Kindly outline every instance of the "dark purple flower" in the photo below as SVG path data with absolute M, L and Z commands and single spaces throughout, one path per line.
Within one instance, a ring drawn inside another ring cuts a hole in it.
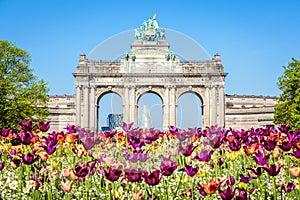
M 19 122 L 20 128 L 23 132 L 31 132 L 32 130 L 32 122 L 31 121 L 28 121 L 24 122 Z
M 13 168 L 18 168 L 21 164 L 21 162 L 22 160 L 15 157 L 11 157 L 11 155 L 9 158 L 11 162 Z
M 2 162 L 0 162 L 0 171 L 3 170 L 4 166 L 4 163 Z
M 31 132 L 27 131 L 22 131 L 18 133 L 17 136 L 17 137 L 22 144 L 27 145 L 31 144 L 31 140 L 35 137 L 34 136 Z
M 157 185 L 160 181 L 161 177 L 160 176 L 160 171 L 158 170 L 156 170 L 154 171 L 149 174 L 147 174 L 149 173 L 145 171 L 143 174 L 144 180 L 148 185 Z
M 46 122 L 46 123 L 42 121 L 43 122 L 39 122 L 39 127 L 42 132 L 47 132 L 49 130 L 50 126 L 50 121 Z
M 190 156 L 194 150 L 194 149 L 198 147 L 198 145 L 194 146 L 193 147 L 193 143 L 188 144 L 184 146 L 182 146 L 182 143 L 179 143 L 179 152 L 180 152 L 185 156 Z
M 117 134 L 117 130 L 111 130 L 109 131 L 105 131 L 104 134 L 106 138 L 112 138 Z
M 120 166 L 117 168 L 113 166 L 110 166 L 107 172 L 102 166 L 100 169 L 101 174 L 108 180 L 110 181 L 114 181 L 118 180 L 118 179 L 122 173 L 122 167 Z
M 185 165 L 186 166 L 178 171 L 185 171 L 186 172 L 188 176 L 193 176 L 198 172 L 199 168 L 199 167 L 197 164 L 196 167 L 190 166 L 192 165 L 185 164 Z
M 246 183 L 247 184 L 252 180 L 254 179 L 251 177 L 247 177 L 242 174 L 240 174 L 240 181 Z
M 90 166 L 86 163 L 81 164 L 77 163 L 73 171 L 76 176 L 84 178 L 85 176 L 89 175 L 90 171 Z
M 70 125 L 68 124 L 65 129 L 66 129 L 68 133 L 76 133 L 77 129 L 78 128 L 74 125 Z
M 217 163 L 218 166 L 220 166 L 225 162 L 223 158 L 218 158 Z
M 10 128 L 3 128 L 1 131 L 0 137 L 2 135 L 4 137 L 6 137 L 10 135 L 11 134 L 13 134 L 13 130 Z
M 149 128 L 151 129 L 146 130 L 145 137 L 145 142 L 148 144 L 150 144 L 158 139 L 161 133 L 159 130 L 156 130 L 152 128 Z
M 88 137 L 88 136 L 79 140 L 81 141 L 81 142 L 86 150 L 89 150 L 93 148 L 95 144 L 95 141 L 93 135 L 92 137 Z
M 282 145 L 278 145 L 281 149 L 285 151 L 289 151 L 293 146 L 293 145 L 292 141 L 284 141 L 280 144 Z
M 206 196 L 207 194 L 205 191 L 204 186 L 203 186 L 198 183 L 197 182 L 197 186 L 196 187 L 199 192 L 202 196 Z
M 276 146 L 278 141 L 278 137 L 268 137 L 267 139 L 262 141 L 262 144 L 265 149 L 270 151 L 273 150 Z
M 238 194 L 236 195 L 235 200 L 248 200 L 249 199 L 247 193 L 248 192 L 243 189 L 239 188 L 238 189 Z
M 209 162 L 209 159 L 210 161 L 212 155 L 214 151 L 212 150 L 202 149 L 200 153 L 200 154 L 197 155 L 193 158 L 203 162 Z
M 35 152 L 34 150 L 31 154 L 30 152 L 23 156 L 22 159 L 23 163 L 29 165 L 33 163 L 37 160 L 37 158 L 39 157 L 35 156 Z
M 245 169 L 247 169 L 250 176 L 255 179 L 256 178 L 262 174 L 264 168 L 262 167 L 257 167 L 257 169 L 256 169 L 249 167 L 247 168 Z
M 10 151 L 10 155 L 16 155 L 16 153 L 17 153 L 15 149 L 13 149 Z
M 294 182 L 289 182 L 287 186 L 284 185 L 286 184 L 282 184 L 281 186 L 283 190 L 287 193 L 291 192 L 293 189 L 294 191 L 294 189 L 296 186 Z
M 242 142 L 235 138 L 233 140 L 229 141 L 229 148 L 233 151 L 237 151 L 241 149 L 242 143 Z
M 143 172 L 142 171 L 135 168 L 131 166 L 128 168 L 124 169 L 125 173 L 125 176 L 129 181 L 134 182 L 140 181 L 142 177 Z
M 265 166 L 267 167 L 263 167 L 269 174 L 271 176 L 277 176 L 280 171 L 280 170 L 283 165 L 282 164 L 276 165 L 277 164 L 272 164 L 270 165 Z
M 219 194 L 222 199 L 223 200 L 231 200 L 234 196 L 234 190 L 232 190 L 232 186 L 229 184 L 228 183 L 226 189 L 222 190 L 221 187 L 218 188 Z
M 270 155 L 272 154 L 270 153 L 269 153 L 265 156 L 263 156 L 263 154 L 260 150 L 256 152 L 255 151 L 255 156 L 253 156 L 253 160 L 255 160 L 257 164 L 262 165 L 264 165 L 268 163 Z
M 178 128 L 177 128 L 174 126 L 169 126 L 169 131 L 174 134 L 177 132 L 178 132 Z
M 169 160 L 165 160 L 161 162 L 160 168 L 162 175 L 167 176 L 168 176 L 172 175 L 175 170 L 176 170 L 178 165 L 175 161 Z
M 45 150 L 46 153 L 50 155 L 54 153 L 56 150 L 57 144 L 58 146 L 58 141 L 56 137 L 47 137 L 46 141 L 44 142 L 44 146 L 40 146 Z
M 129 143 L 134 149 L 141 148 L 144 144 L 145 143 L 143 138 L 130 138 L 132 139 L 128 138 Z
M 295 148 L 292 154 L 295 156 L 293 157 L 300 158 L 300 149 L 299 148 Z
M 278 128 L 281 132 L 286 133 L 289 131 L 290 127 L 290 125 L 289 124 L 283 125 L 284 124 L 280 124 L 279 123 Z

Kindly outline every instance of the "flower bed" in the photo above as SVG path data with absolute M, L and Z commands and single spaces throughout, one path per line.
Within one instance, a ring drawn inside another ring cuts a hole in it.
M 132 128 L 132 124 L 123 124 L 123 131 L 112 131 L 100 133 L 95 133 L 73 126 L 67 126 L 66 131 L 48 133 L 50 124 L 42 122 L 34 125 L 29 121 L 20 124 L 20 131 L 15 132 L 9 128 L 1 129 L 0 139 L 0 199 L 146 199 L 300 199 L 299 185 L 300 169 L 299 163 L 300 153 L 300 131 L 290 131 L 288 125 L 280 125 L 277 130 L 266 128 L 244 130 L 222 129 L 215 127 L 211 127 L 204 130 L 195 129 L 181 130 L 172 126 L 168 132 L 151 129 Z

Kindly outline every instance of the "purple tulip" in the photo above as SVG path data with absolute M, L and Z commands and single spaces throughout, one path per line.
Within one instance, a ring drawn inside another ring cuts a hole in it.
M 218 188 L 219 194 L 222 199 L 223 200 L 231 200 L 234 196 L 234 190 L 232 190 L 232 186 L 229 184 L 228 183 L 226 189 L 222 190 L 220 187 Z
M 0 171 L 2 171 L 4 167 L 4 163 L 2 162 L 0 162 Z
M 160 168 L 162 175 L 167 176 L 168 176 L 172 175 L 175 170 L 177 169 L 178 163 L 174 162 L 176 161 L 169 160 L 165 160 L 161 162 Z
M 126 132 L 128 132 L 131 128 L 133 124 L 134 123 L 131 123 L 127 124 L 123 122 L 122 127 L 122 129 Z
M 209 162 L 209 159 L 210 161 L 212 155 L 214 151 L 212 150 L 202 149 L 200 153 L 200 154 L 197 155 L 193 158 L 203 162 Z
M 226 161 L 222 158 L 218 158 L 217 163 L 218 166 L 220 166 Z
M 286 184 L 282 184 L 281 186 L 283 190 L 287 193 L 288 193 L 295 189 L 296 186 L 294 182 L 289 182 L 287 186 L 284 185 Z
M 241 141 L 239 141 L 239 140 L 235 138 L 231 141 L 229 141 L 229 147 L 232 151 L 236 151 L 240 150 L 242 145 Z
M 187 144 L 189 145 L 182 146 L 182 143 L 179 143 L 179 152 L 180 152 L 185 156 L 190 156 L 194 150 L 194 149 L 198 147 L 198 145 L 194 146 L 193 147 L 193 143 Z
M 42 132 L 47 132 L 49 130 L 50 126 L 50 121 L 46 122 L 46 123 L 42 121 L 43 122 L 39 122 L 39 127 Z
M 89 150 L 93 148 L 95 144 L 95 140 L 93 136 L 91 137 L 86 137 L 83 139 L 84 138 L 80 139 L 80 140 L 86 150 Z
M 84 178 L 85 176 L 89 175 L 90 171 L 90 166 L 86 163 L 81 164 L 77 163 L 74 170 L 73 171 L 76 176 Z
M 22 160 L 20 159 L 9 156 L 9 158 L 13 166 L 13 168 L 18 168 L 21 164 Z
M 28 131 L 22 131 L 17 134 L 17 139 L 19 139 L 19 140 L 22 144 L 27 145 L 31 144 L 31 141 L 34 137 L 32 133 Z
M 55 135 L 49 135 L 46 139 L 45 143 L 44 141 L 44 146 L 40 146 L 45 150 L 46 153 L 50 155 L 54 153 L 56 150 L 56 148 L 58 144 L 57 136 Z
M 288 124 L 286 125 L 280 124 L 279 123 L 278 128 L 281 132 L 286 133 L 289 131 L 290 127 L 290 125 Z
M 68 133 L 76 133 L 77 129 L 78 128 L 74 125 L 70 125 L 68 124 L 65 129 L 66 129 Z
M 156 130 L 152 128 L 148 129 L 150 130 L 146 130 L 145 137 L 145 142 L 148 144 L 150 144 L 158 139 L 161 133 L 159 130 Z
M 128 138 L 129 144 L 135 149 L 140 148 L 145 145 L 143 144 L 145 143 L 143 138 L 130 138 L 132 139 Z
M 251 198 L 248 198 L 247 191 L 243 190 L 245 189 L 238 188 L 238 193 L 235 198 L 235 200 L 247 200 Z
M 261 140 L 264 142 L 262 142 L 262 146 L 267 150 L 271 151 L 272 150 L 276 147 L 278 140 L 278 138 L 276 137 L 273 138 L 269 137 L 265 140 Z
M 135 168 L 131 166 L 128 168 L 124 169 L 125 173 L 125 177 L 130 181 L 133 182 L 137 182 L 141 180 L 143 172 L 142 171 Z
M 264 168 L 262 167 L 257 167 L 257 169 L 256 169 L 249 167 L 247 168 L 245 169 L 247 169 L 249 174 L 250 174 L 251 177 L 255 179 L 256 178 L 262 174 Z
M 113 138 L 117 133 L 117 131 L 115 130 L 111 130 L 109 131 L 105 131 L 104 134 L 106 138 Z
M 267 167 L 263 167 L 269 174 L 271 176 L 277 176 L 279 174 L 280 170 L 283 165 L 282 164 L 276 165 L 277 164 L 272 164 L 270 165 L 265 166 Z
M 157 185 L 160 181 L 161 177 L 160 176 L 160 171 L 158 170 L 156 170 L 154 171 L 149 174 L 147 174 L 149 173 L 145 171 L 143 174 L 144 180 L 148 185 Z
M 37 160 L 38 157 L 36 156 L 35 158 L 35 152 L 34 150 L 31 154 L 30 152 L 23 156 L 22 159 L 22 160 L 24 164 L 29 165 L 33 163 Z
M 263 156 L 263 154 L 260 150 L 256 152 L 255 151 L 255 156 L 253 156 L 253 160 L 255 160 L 257 164 L 262 165 L 264 165 L 268 163 L 270 155 L 272 154 L 270 153 L 269 153 L 265 156 Z
M 32 130 L 32 122 L 31 121 L 27 121 L 25 122 L 19 122 L 20 128 L 22 131 L 23 132 L 31 132 Z
M 295 156 L 293 157 L 300 158 L 300 149 L 299 148 L 295 148 L 292 154 Z
M 185 164 L 185 165 L 186 166 L 178 171 L 185 171 L 186 172 L 188 176 L 193 176 L 198 172 L 199 168 L 199 167 L 197 164 L 196 167 L 190 166 L 192 165 Z
M 100 167 L 100 171 L 103 176 L 108 180 L 110 181 L 114 181 L 118 180 L 118 179 L 122 173 L 122 167 L 120 166 L 117 168 L 113 166 L 110 166 L 108 171 L 107 171 L 102 167 Z
M 11 134 L 13 134 L 13 130 L 10 128 L 3 128 L 1 131 L 0 136 L 3 135 L 1 136 L 6 137 L 10 135 Z
M 242 174 L 240 174 L 240 181 L 246 183 L 247 184 L 252 180 L 254 179 L 251 177 L 247 177 Z
M 293 145 L 292 141 L 283 141 L 281 145 L 278 145 L 282 150 L 287 151 L 292 150 L 290 149 L 294 146 Z

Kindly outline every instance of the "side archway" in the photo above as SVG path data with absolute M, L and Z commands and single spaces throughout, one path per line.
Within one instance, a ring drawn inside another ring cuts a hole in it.
M 100 95 L 99 96 L 97 100 L 97 117 L 98 131 L 104 131 L 108 130 L 117 129 L 121 127 L 123 120 L 123 103 L 121 95 L 115 92 L 111 91 L 106 91 L 108 92 L 104 92 Z
M 182 129 L 195 128 L 202 128 L 202 124 L 203 124 L 202 120 L 203 116 L 203 100 L 199 94 L 195 92 L 189 91 L 188 91 L 181 94 L 180 95 L 177 100 L 176 117 L 176 121 L 177 127 Z
M 148 91 L 143 93 L 137 98 L 137 126 L 143 128 L 153 128 L 161 130 L 163 129 L 163 100 L 161 96 L 157 93 L 152 91 Z

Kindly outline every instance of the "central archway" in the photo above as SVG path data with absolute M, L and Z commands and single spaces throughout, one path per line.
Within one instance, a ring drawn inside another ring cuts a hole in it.
M 186 92 L 179 96 L 177 103 L 177 126 L 182 129 L 195 128 L 202 128 L 202 124 L 203 106 L 203 101 L 201 97 L 198 94 L 194 92 Z
M 107 92 L 105 93 L 99 97 L 98 102 L 98 110 L 97 114 L 98 118 L 98 131 L 104 131 L 119 128 L 121 127 L 123 120 L 123 113 L 122 98 L 117 93 L 113 92 Z
M 156 93 L 154 92 L 147 92 L 140 95 L 137 102 L 138 110 L 137 108 L 138 115 L 137 126 L 143 128 L 153 128 L 161 130 L 163 129 L 163 102 L 162 98 Z

